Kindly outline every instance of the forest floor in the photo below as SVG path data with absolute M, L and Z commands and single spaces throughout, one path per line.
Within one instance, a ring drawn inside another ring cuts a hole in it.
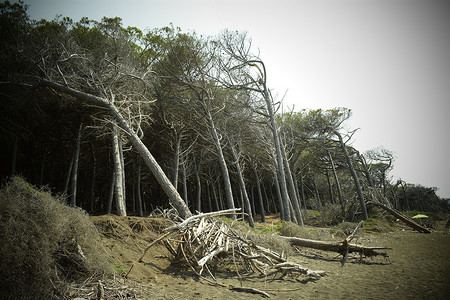
M 335 253 L 303 248 L 291 255 L 289 259 L 311 269 L 326 271 L 326 276 L 313 280 L 306 277 L 272 276 L 266 278 L 256 274 L 242 274 L 244 286 L 266 291 L 274 299 L 450 299 L 450 233 L 444 221 L 438 221 L 432 234 L 421 234 L 401 225 L 395 225 L 388 230 L 376 231 L 359 230 L 357 243 L 366 246 L 383 246 L 393 248 L 386 251 L 389 257 L 364 258 L 361 263 L 359 256 L 350 256 L 343 267 L 340 258 Z M 122 284 L 115 291 L 118 298 L 145 299 L 261 299 L 261 295 L 235 291 L 225 287 L 214 285 L 198 277 L 184 264 L 174 261 L 173 257 L 162 243 L 158 243 L 149 250 L 141 263 L 137 262 L 144 249 L 162 233 L 163 229 L 171 225 L 170 221 L 158 218 L 121 217 L 109 215 L 91 217 L 99 232 L 116 270 L 123 274 L 115 279 Z M 343 241 L 342 237 L 334 235 L 332 229 L 308 227 L 308 238 L 335 241 Z M 213 270 L 216 274 L 217 280 L 225 285 L 241 286 L 236 273 Z M 273 217 L 269 217 L 267 223 L 272 225 L 278 221 Z

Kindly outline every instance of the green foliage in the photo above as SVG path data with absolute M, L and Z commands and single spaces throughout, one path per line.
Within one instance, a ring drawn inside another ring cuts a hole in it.
M 19 177 L 14 177 L 0 189 L 0 238 L 2 242 L 0 249 L 0 289 L 6 298 L 34 299 L 51 298 L 57 293 L 64 293 L 67 282 L 92 276 L 99 276 L 109 271 L 106 255 L 94 226 L 85 212 L 77 208 L 70 208 L 47 192 L 36 188 Z
M 111 262 L 111 265 L 114 271 L 116 272 L 121 276 L 125 275 L 127 271 L 125 267 L 114 263 L 115 262 Z

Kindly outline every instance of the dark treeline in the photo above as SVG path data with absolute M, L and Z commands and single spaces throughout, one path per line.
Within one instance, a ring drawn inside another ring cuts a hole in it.
M 100 22 L 84 18 L 77 22 L 64 18 L 35 21 L 29 18 L 22 3 L 13 4 L 6 1 L 0 4 L 0 107 L 1 178 L 19 174 L 33 184 L 47 187 L 54 193 L 66 193 L 69 205 L 82 207 L 90 213 L 110 213 L 143 215 L 157 207 L 169 207 L 172 203 L 180 212 L 176 199 L 182 199 L 192 213 L 240 207 L 250 214 L 249 223 L 258 214 L 263 220 L 266 213 L 280 213 L 282 219 L 303 224 L 304 208 L 320 210 L 332 208 L 340 212 L 340 219 L 368 218 L 365 201 L 378 201 L 401 210 L 443 211 L 447 204 L 437 197 L 434 189 L 391 181 L 389 173 L 393 166 L 393 153 L 381 147 L 362 154 L 351 146 L 352 131 L 345 130 L 345 123 L 352 114 L 347 108 L 280 113 L 281 103 L 274 99 L 268 85 L 266 69 L 262 60 L 251 53 L 251 41 L 244 33 L 225 31 L 216 37 L 205 37 L 171 26 L 145 32 L 133 27 L 123 27 L 120 18 L 103 18 Z M 149 159 L 121 122 L 125 123 L 149 152 L 156 162 Z

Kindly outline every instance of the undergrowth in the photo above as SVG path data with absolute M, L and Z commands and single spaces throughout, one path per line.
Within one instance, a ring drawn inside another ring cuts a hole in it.
M 2 299 L 39 299 L 62 298 L 67 291 L 69 282 L 100 276 L 111 271 L 106 255 L 97 231 L 86 213 L 78 208 L 71 208 L 64 204 L 62 197 L 56 198 L 46 191 L 38 189 L 19 177 L 13 177 L 0 190 L 0 239 L 2 243 L 0 250 L 0 290 L 2 294 Z

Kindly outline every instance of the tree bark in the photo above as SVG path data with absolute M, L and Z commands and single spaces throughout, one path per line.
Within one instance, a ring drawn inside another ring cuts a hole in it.
M 278 201 L 280 209 L 280 216 L 281 220 L 286 220 L 289 218 L 290 221 L 290 216 L 287 216 L 285 215 L 286 211 L 284 207 L 284 203 L 283 202 L 279 184 L 277 172 L 275 171 L 273 172 L 274 174 L 275 188 Z M 288 210 L 289 212 L 289 207 Z
M 257 171 L 254 165 L 252 165 L 253 170 L 255 178 L 255 180 L 259 201 L 258 201 L 260 209 L 261 221 L 263 223 L 265 223 L 265 215 L 264 206 L 263 202 L 261 189 L 259 180 L 259 176 Z
M 124 118 L 120 113 L 116 106 L 106 99 L 82 92 L 76 90 L 57 83 L 46 80 L 41 80 L 40 84 L 52 88 L 57 91 L 70 95 L 86 102 L 102 106 L 108 109 L 113 117 L 128 135 L 131 142 L 138 152 L 168 197 L 171 203 L 179 213 L 180 217 L 184 219 L 192 215 L 185 203 L 150 152 Z
M 76 205 L 77 188 L 78 178 L 78 170 L 79 156 L 81 144 L 82 123 L 81 121 L 77 135 L 76 143 L 74 153 L 73 160 L 73 164 L 71 180 L 71 189 L 70 202 L 70 206 L 75 207 Z
M 182 176 L 183 190 L 183 194 L 184 200 L 187 206 L 189 206 L 188 195 L 187 178 L 185 162 L 183 162 L 181 166 L 182 170 Z
M 346 158 L 349 169 L 354 180 L 355 185 L 360 203 L 361 208 L 363 216 L 363 220 L 366 220 L 368 217 L 367 211 L 364 198 L 362 192 L 360 184 L 359 179 L 354 168 L 350 157 L 347 150 L 341 134 L 336 130 L 334 132 L 335 134 L 338 138 L 343 152 Z
M 316 197 L 317 209 L 320 210 L 322 206 L 321 201 L 320 195 L 319 192 L 317 183 L 316 176 L 317 175 L 313 174 L 313 180 L 315 191 Z
M 116 208 L 118 216 L 126 216 L 126 210 L 124 194 L 123 185 L 124 187 L 123 180 L 123 166 L 121 160 L 119 141 L 119 138 L 117 128 L 113 124 L 112 137 L 112 149 L 114 165 L 115 183 L 115 190 Z
M 136 196 L 137 212 L 140 217 L 144 216 L 143 215 L 143 210 L 141 192 L 141 167 L 140 160 L 138 157 L 137 161 L 137 165 L 136 192 Z
M 304 210 L 305 210 L 305 214 L 307 214 L 307 210 L 306 201 L 304 190 L 303 175 L 300 169 L 299 170 L 299 174 L 300 184 L 301 194 L 303 202 Z
M 340 184 L 338 178 L 335 166 L 334 161 L 331 155 L 331 153 L 332 152 L 328 151 L 328 154 L 330 161 L 333 173 L 338 194 L 338 196 L 341 206 L 343 214 L 345 211 L 345 202 L 343 198 Z
M 230 151 L 232 155 L 237 172 L 238 178 L 239 183 L 245 207 L 243 207 L 248 214 L 248 218 L 249 226 L 253 228 L 254 226 L 254 221 L 252 215 L 252 211 L 250 201 L 247 193 L 242 171 L 239 163 L 239 159 L 233 145 L 230 140 L 228 140 Z
M 366 256 L 374 256 L 379 255 L 386 256 L 386 254 L 375 251 L 378 250 L 391 249 L 386 247 L 367 247 L 351 244 L 345 242 L 331 242 L 314 240 L 306 239 L 295 237 L 281 237 L 289 241 L 291 245 L 304 247 L 316 249 L 320 250 L 336 252 L 345 255 L 346 253 L 350 253 L 355 252 L 363 254 Z
M 287 181 L 291 196 L 290 199 L 292 203 L 296 217 L 297 220 L 302 227 L 303 229 L 304 225 L 303 218 L 300 207 L 299 203 L 295 189 L 295 184 L 294 186 L 292 174 L 290 168 L 289 161 L 288 161 L 284 146 L 281 146 L 281 155 L 282 155 L 285 166 Z M 281 139 L 280 142 L 281 144 Z
M 122 175 L 122 186 L 124 203 L 126 203 L 126 198 L 127 200 L 126 193 L 126 180 L 125 165 L 123 151 L 123 144 L 121 139 L 120 138 L 118 139 L 119 145 L 120 161 L 121 165 Z M 126 205 L 125 206 L 126 208 Z
M 215 145 L 220 167 L 222 171 L 223 181 L 224 183 L 225 197 L 227 205 L 226 209 L 234 209 L 235 207 L 234 201 L 232 193 L 231 182 L 227 165 L 224 157 L 223 152 L 214 122 L 209 110 L 206 109 L 207 116 L 211 134 Z M 234 220 L 236 219 L 236 215 L 231 213 L 230 217 Z
M 174 164 L 173 168 L 172 181 L 172 185 L 173 183 L 175 189 L 179 188 L 178 187 L 178 180 L 179 166 L 180 154 L 180 150 L 181 140 L 182 134 L 176 131 L 175 134 L 175 139 L 174 160 L 173 164 Z
M 195 176 L 197 191 L 197 195 L 196 210 L 197 212 L 201 212 L 201 195 L 202 191 L 200 177 L 199 173 L 200 171 L 200 161 L 199 164 L 195 169 Z
M 287 190 L 286 179 L 282 156 L 281 151 L 280 140 L 278 134 L 278 128 L 275 120 L 271 98 L 266 86 L 264 86 L 263 94 L 266 104 L 267 109 L 269 116 L 270 122 L 270 126 L 272 131 L 275 148 L 276 156 L 277 167 L 278 177 L 283 204 L 284 213 L 283 214 L 287 219 L 283 221 L 290 221 L 289 206 L 290 201 Z
M 326 169 L 327 184 L 328 184 L 330 200 L 331 204 L 334 204 L 335 203 L 334 198 L 332 184 L 330 178 L 328 169 Z

